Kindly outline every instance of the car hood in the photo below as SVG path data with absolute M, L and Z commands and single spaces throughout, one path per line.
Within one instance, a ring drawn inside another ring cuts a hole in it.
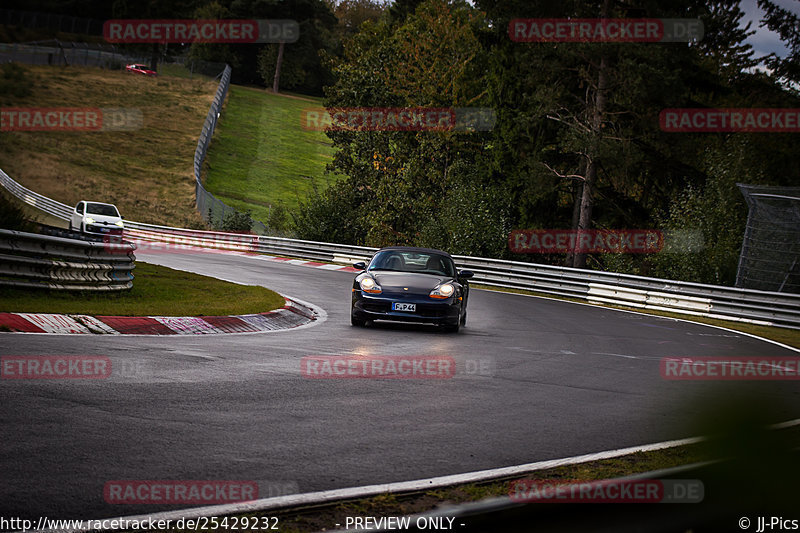
M 90 217 L 95 220 L 96 223 L 107 223 L 112 225 L 121 220 L 121 218 L 116 216 L 108 216 L 96 214 L 85 214 L 84 218 Z
M 372 271 L 370 274 L 385 292 L 391 292 L 398 291 L 403 292 L 404 288 L 408 288 L 409 292 L 414 291 L 427 293 L 440 284 L 453 278 L 444 275 L 440 276 L 428 274 L 411 273 L 403 272 L 390 272 Z

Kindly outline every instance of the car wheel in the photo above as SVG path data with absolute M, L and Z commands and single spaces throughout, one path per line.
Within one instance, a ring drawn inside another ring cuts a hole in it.
M 355 316 L 351 314 L 351 325 L 357 327 L 365 327 L 366 323 L 366 321 L 357 319 Z
M 467 313 L 466 309 L 465 309 L 462 314 L 460 322 L 461 327 L 466 325 Z

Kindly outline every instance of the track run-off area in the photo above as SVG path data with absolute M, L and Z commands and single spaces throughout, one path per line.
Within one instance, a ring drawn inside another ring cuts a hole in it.
M 393 324 L 354 329 L 349 323 L 351 273 L 262 260 L 255 256 L 197 252 L 137 255 L 137 259 L 239 283 L 262 285 L 321 309 L 321 319 L 301 328 L 255 334 L 174 336 L 57 335 L 0 333 L 0 356 L 84 355 L 108 357 L 116 370 L 105 379 L 52 379 L 0 380 L 0 415 L 4 436 L 0 441 L 0 515 L 36 519 L 41 516 L 82 519 L 144 514 L 180 508 L 174 505 L 113 505 L 104 499 L 104 486 L 113 480 L 253 480 L 260 486 L 259 498 L 280 495 L 269 491 L 308 492 L 419 479 L 490 469 L 701 435 L 704 420 L 740 395 L 756 397 L 770 408 L 769 419 L 778 422 L 800 418 L 800 388 L 795 381 L 684 381 L 663 379 L 660 360 L 667 357 L 797 357 L 798 351 L 733 331 L 678 320 L 551 299 L 473 289 L 469 301 L 467 326 L 455 335 L 424 326 Z M 304 356 L 447 356 L 455 362 L 455 373 L 446 379 L 311 379 L 301 371 Z

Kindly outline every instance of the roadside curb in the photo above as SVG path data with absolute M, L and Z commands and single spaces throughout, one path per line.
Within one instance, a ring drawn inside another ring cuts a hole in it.
M 134 335 L 193 335 L 254 333 L 290 329 L 309 324 L 321 318 L 319 311 L 306 304 L 290 298 L 286 298 L 286 305 L 279 309 L 263 313 L 223 316 L 177 317 L 153 316 L 136 317 L 122 316 L 94 316 L 74 314 L 20 313 L 0 313 L 0 326 L 16 333 Z
M 288 258 L 258 254 L 259 255 L 254 256 L 258 259 L 273 262 L 279 262 L 299 266 L 318 268 L 325 270 L 352 272 L 359 272 L 361 271 L 351 266 L 347 266 L 308 260 Z
M 287 303 L 283 308 L 264 313 L 226 316 L 177 317 L 155 316 L 130 317 L 126 316 L 94 316 L 79 314 L 65 314 L 0 312 L 0 332 L 47 334 L 153 335 L 159 336 L 178 335 L 232 334 L 255 333 L 290 329 L 306 325 L 319 320 L 322 314 L 320 310 L 311 305 L 292 298 L 285 297 Z M 254 257 L 260 260 L 334 271 L 359 272 L 350 266 L 246 252 L 182 245 L 181 250 Z

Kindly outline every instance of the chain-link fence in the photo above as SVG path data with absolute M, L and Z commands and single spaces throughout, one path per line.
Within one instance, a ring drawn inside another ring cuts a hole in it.
M 194 159 L 194 172 L 196 180 L 196 205 L 203 218 L 215 228 L 222 228 L 226 220 L 237 214 L 237 210 L 227 205 L 205 189 L 201 181 L 203 162 L 229 87 L 231 72 L 231 67 L 225 64 L 209 62 L 182 57 L 169 63 L 160 63 L 158 68 L 176 76 L 175 68 L 180 69 L 191 78 L 196 74 L 221 78 L 215 97 L 205 121 L 198 143 Z M 28 43 L 0 43 L 0 62 L 10 61 L 38 65 L 71 65 L 90 66 L 113 69 L 119 69 L 130 63 L 149 63 L 148 58 L 134 57 L 120 53 L 114 46 L 94 43 L 66 43 L 56 40 Z M 251 232 L 261 235 L 267 234 L 266 227 L 261 221 L 251 221 Z
M 136 55 L 115 45 L 99 43 L 68 42 L 52 39 L 52 40 L 23 43 L 0 43 L 0 63 L 13 62 L 31 65 L 77 66 L 99 67 L 104 69 L 119 70 L 124 69 L 126 65 L 138 63 L 150 66 L 151 55 Z M 179 57 L 161 57 L 157 69 L 159 74 L 193 79 L 196 75 L 215 79 L 227 64 L 219 62 L 210 62 L 181 56 Z
M 114 46 L 100 43 L 88 43 L 66 42 L 53 40 L 25 43 L 0 43 L 0 62 L 14 62 L 35 65 L 92 66 L 107 69 L 121 69 L 128 63 L 136 62 L 138 58 L 131 57 L 123 54 Z
M 218 78 L 226 67 L 226 63 L 222 62 L 212 62 L 190 58 L 189 56 L 172 57 L 162 65 L 165 67 L 181 67 L 188 74 L 190 78 L 197 74 L 211 78 Z
M 205 189 L 202 183 L 202 170 L 205 157 L 230 84 L 231 67 L 226 65 L 221 77 L 219 85 L 200 135 L 194 159 L 194 172 L 196 180 L 196 206 L 200 213 L 207 222 L 214 227 L 221 228 L 226 219 L 237 214 L 237 210 L 227 205 Z M 251 232 L 261 235 L 266 234 L 266 227 L 262 222 L 252 221 Z
M 749 213 L 738 267 L 736 287 L 790 293 L 800 293 L 800 187 L 772 187 L 738 184 L 749 206 Z

